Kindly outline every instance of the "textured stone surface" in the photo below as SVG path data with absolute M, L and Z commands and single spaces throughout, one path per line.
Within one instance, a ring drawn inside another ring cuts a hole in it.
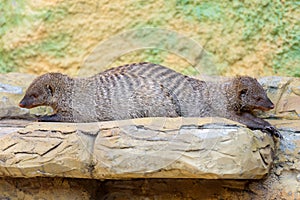
M 265 77 L 259 80 L 264 87 L 267 91 L 269 97 L 275 105 L 275 108 L 263 114 L 263 116 L 271 117 L 275 117 L 289 119 L 300 119 L 300 91 L 299 93 L 300 87 L 300 78 L 282 77 Z
M 120 180 L 109 180 L 62 178 L 36 177 L 38 178 L 17 178 L 13 175 L 6 175 L 0 179 L 0 198 L 5 199 L 90 199 L 176 199 L 256 199 L 299 199 L 300 195 L 299 167 L 300 159 L 300 120 L 273 120 L 270 122 L 278 127 L 285 139 L 276 144 L 274 163 L 270 172 L 264 179 L 256 180 L 227 180 L 181 179 L 165 179 L 155 178 Z M 70 126 L 66 127 L 64 132 L 58 133 L 59 125 L 51 124 L 48 126 L 39 126 L 41 136 L 50 138 L 51 134 L 54 137 L 60 134 L 60 138 L 73 135 L 74 127 Z M 8 127 L 22 130 L 29 122 L 24 121 L 18 122 L 16 126 L 16 121 L 2 121 L 0 122 L 1 128 Z M 29 140 L 30 133 L 29 132 L 36 129 L 37 123 L 26 128 L 22 133 L 25 140 Z M 119 136 L 115 131 L 115 136 L 111 135 L 106 126 L 99 126 L 104 128 L 103 133 L 109 138 L 113 138 Z M 87 129 L 92 135 L 97 134 L 91 126 L 90 128 L 79 126 L 80 130 Z M 4 133 L 0 139 L 3 145 L 2 140 L 6 137 L 15 133 Z M 50 125 L 54 129 L 52 133 L 45 134 Z M 24 168 L 19 168 L 19 171 L 15 170 L 15 173 L 21 174 Z M 55 155 L 54 160 L 58 160 L 62 153 Z M 5 162 L 2 156 L 0 160 L 2 166 Z M 30 138 L 39 141 L 36 135 Z M 164 126 L 167 130 L 169 126 L 166 122 Z M 43 176 L 54 175 L 44 173 Z M 78 166 L 75 162 L 71 165 Z M 126 152 L 126 147 L 122 149 Z M 19 133 L 18 138 L 22 137 Z M 118 147 L 122 146 L 119 142 Z M 30 157 L 32 160 L 36 157 Z M 16 154 L 15 157 L 21 156 Z M 73 155 L 70 160 L 74 159 Z M 173 171 L 176 175 L 177 171 Z M 66 149 L 71 148 L 71 145 Z M 27 162 L 31 161 L 28 158 Z M 231 129 L 232 127 L 226 127 Z
M 140 119 L 109 122 L 80 124 L 62 123 L 33 123 L 15 133 L 9 133 L 1 137 L 0 158 L 0 176 L 27 177 L 36 177 L 40 176 L 51 177 L 55 176 L 66 177 L 104 179 L 111 178 L 121 179 L 126 178 L 201 178 L 214 179 L 218 178 L 233 179 L 260 179 L 268 173 L 273 161 L 274 145 L 272 138 L 266 134 L 259 131 L 252 131 L 229 120 L 214 118 L 146 118 Z
M 17 179 L 2 178 L 0 181 L 0 200 L 18 200 L 22 199 L 27 200 L 33 199 L 60 200 L 93 200 L 100 199 L 96 197 L 97 189 L 101 190 L 101 188 L 97 187 L 96 181 L 87 180 L 81 179 L 76 180 L 72 179 L 58 178 L 39 178 L 25 179 L 15 178 Z

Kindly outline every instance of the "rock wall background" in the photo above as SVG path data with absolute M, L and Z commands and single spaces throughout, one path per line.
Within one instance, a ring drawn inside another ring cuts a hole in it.
M 116 0 L 90 0 L 86 1 L 80 0 L 69 1 L 65 0 L 46 1 L 38 0 L 14 0 L 10 1 L 0 0 L 0 72 L 15 71 L 36 74 L 40 74 L 51 71 L 59 71 L 73 75 L 77 75 L 83 61 L 99 43 L 104 41 L 115 35 L 129 30 L 150 27 L 162 28 L 177 32 L 196 41 L 213 55 L 212 59 L 215 64 L 214 69 L 215 74 L 226 75 L 245 74 L 255 76 L 277 75 L 286 76 L 300 76 L 300 45 L 299 41 L 300 29 L 299 21 L 300 15 L 300 4 L 295 1 L 280 1 L 264 0 L 246 2 L 237 0 L 227 1 L 161 0 L 130 0 L 126 1 Z M 110 66 L 116 66 L 127 63 L 143 61 L 149 61 L 162 64 L 188 74 L 196 73 L 185 59 L 157 47 L 156 49 L 141 49 L 130 52 L 116 59 Z M 91 74 L 96 73 L 92 69 Z

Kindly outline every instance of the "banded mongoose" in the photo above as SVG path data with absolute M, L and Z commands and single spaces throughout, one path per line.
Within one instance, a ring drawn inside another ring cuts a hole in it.
M 274 108 L 274 105 L 268 97 L 262 86 L 258 82 L 256 79 L 246 76 L 239 76 L 223 81 L 203 81 L 186 76 L 163 66 L 151 63 L 144 62 L 144 63 L 133 64 L 121 66 L 112 70 L 120 73 L 133 74 L 147 78 L 150 78 L 160 83 L 172 93 L 176 98 L 180 105 L 180 116 L 189 117 L 224 117 L 241 123 L 252 129 L 258 129 L 276 136 L 282 138 L 282 137 L 278 130 L 268 122 L 251 114 L 255 109 L 265 111 L 267 111 Z
M 227 81 L 221 82 L 214 82 L 202 81 L 183 75 L 163 66 L 151 63 L 138 63 L 136 64 L 126 65 L 111 69 L 89 78 L 74 79 L 62 74 L 54 73 L 46 74 L 39 77 L 29 86 L 23 99 L 20 103 L 21 107 L 29 108 L 44 105 L 51 106 L 57 114 L 42 117 L 39 121 L 56 121 L 85 122 L 111 120 L 126 119 L 141 117 L 176 117 L 180 116 L 187 117 L 224 117 L 241 123 L 252 129 L 259 129 L 272 134 L 277 137 L 281 137 L 280 133 L 271 124 L 264 120 L 254 116 L 252 113 L 253 109 L 268 110 L 274 108 L 274 106 L 257 80 L 250 77 L 236 77 Z
M 151 117 L 162 117 L 166 116 L 175 117 L 179 116 L 176 100 L 172 96 L 162 85 L 150 79 L 133 75 L 120 73 L 104 72 L 88 78 L 74 78 L 58 73 L 48 73 L 38 77 L 34 80 L 28 88 L 24 97 L 20 102 L 19 106 L 25 108 L 31 108 L 39 106 L 51 106 L 54 111 L 53 115 L 40 117 L 38 121 L 85 122 L 90 122 L 112 120 L 118 120 L 134 118 Z

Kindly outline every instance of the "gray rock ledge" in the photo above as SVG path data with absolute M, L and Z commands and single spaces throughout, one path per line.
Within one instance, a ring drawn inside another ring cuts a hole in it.
M 76 124 L 70 123 L 42 123 L 34 122 L 23 128 L 0 135 L 0 177 L 61 177 L 105 179 L 150 178 L 193 178 L 216 179 L 260 179 L 268 173 L 272 165 L 275 145 L 272 138 L 268 135 L 259 131 L 252 131 L 242 125 L 232 121 L 220 118 L 145 118 L 140 119 L 93 123 Z

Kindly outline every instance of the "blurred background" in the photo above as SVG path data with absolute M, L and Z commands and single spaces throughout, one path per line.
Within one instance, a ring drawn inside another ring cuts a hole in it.
M 42 74 L 48 72 L 60 72 L 77 76 L 85 60 L 101 42 L 108 40 L 113 36 L 129 30 L 151 27 L 174 31 L 197 42 L 204 47 L 214 67 L 214 74 L 228 76 L 239 75 L 248 75 L 256 77 L 274 75 L 300 77 L 300 1 L 272 0 L 255 0 L 251 1 L 233 0 L 224 1 L 214 0 L 147 0 L 85 0 L 47 0 L 0 0 L 0 73 L 15 72 L 20 72 L 32 74 Z M 186 59 L 164 49 L 155 48 L 151 49 L 138 49 L 127 53 L 115 59 L 107 68 L 114 67 L 128 63 L 146 61 L 164 65 L 186 74 L 194 75 L 198 73 Z M 94 74 L 105 69 L 90 69 L 87 74 Z

